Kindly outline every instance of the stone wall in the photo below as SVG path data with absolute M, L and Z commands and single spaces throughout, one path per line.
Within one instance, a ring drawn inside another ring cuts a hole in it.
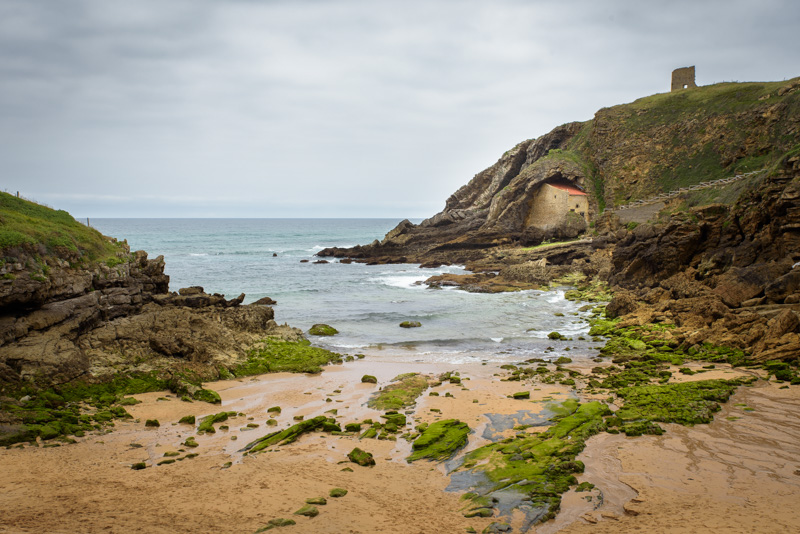
M 695 67 L 693 66 L 675 69 L 672 73 L 671 91 L 674 91 L 697 87 L 695 80 Z
M 554 187 L 549 184 L 543 184 L 535 194 L 532 203 L 529 217 L 527 223 L 527 227 L 535 227 L 547 230 L 560 226 L 565 223 L 569 213 L 574 212 L 578 214 L 588 223 L 589 215 L 588 197 L 584 195 L 572 195 L 567 191 Z

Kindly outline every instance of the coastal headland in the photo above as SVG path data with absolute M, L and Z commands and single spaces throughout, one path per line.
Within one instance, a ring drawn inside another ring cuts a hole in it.
M 588 333 L 599 349 L 592 359 L 569 358 L 569 337 L 551 331 L 552 350 L 544 357 L 466 364 L 398 362 L 372 351 L 339 355 L 307 340 L 321 338 L 277 322 L 270 300 L 248 303 L 191 287 L 170 293 L 163 258 L 153 259 L 76 222 L 71 215 L 0 193 L 0 390 L 1 532 L 192 532 L 488 532 L 768 532 L 796 530 L 800 519 L 795 502 L 800 478 L 800 79 L 782 82 L 723 84 L 658 95 L 598 111 L 593 121 L 566 124 L 539 138 L 521 142 L 449 198 L 443 211 L 417 225 L 405 221 L 374 244 L 318 252 L 333 262 L 466 264 L 470 274 L 431 276 L 426 285 L 478 292 L 499 292 L 567 286 L 566 298 L 583 303 Z M 314 334 L 336 335 L 334 325 L 319 325 Z

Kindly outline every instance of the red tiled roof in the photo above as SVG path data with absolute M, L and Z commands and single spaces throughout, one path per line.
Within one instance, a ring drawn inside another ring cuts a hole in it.
M 556 184 L 550 183 L 549 185 L 553 187 L 561 190 L 566 191 L 571 195 L 580 195 L 585 196 L 588 194 L 574 186 L 561 184 Z

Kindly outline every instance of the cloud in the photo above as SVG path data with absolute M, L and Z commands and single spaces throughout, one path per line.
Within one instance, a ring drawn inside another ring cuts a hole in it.
M 797 75 L 792 25 L 799 8 L 789 1 L 667 2 L 654 6 L 634 2 L 476 1 L 437 1 L 421 2 L 196 0 L 117 2 L 0 0 L 0 172 L 5 186 L 84 216 L 244 216 L 293 215 L 425 217 L 442 207 L 447 196 L 520 140 L 541 135 L 563 122 L 589 119 L 596 109 L 667 90 L 672 68 L 697 63 L 698 83 L 737 79 L 781 79 Z

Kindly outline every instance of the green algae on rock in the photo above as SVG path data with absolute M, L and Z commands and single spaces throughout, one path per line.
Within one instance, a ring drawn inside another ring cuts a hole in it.
M 322 366 L 332 363 L 342 363 L 342 355 L 320 348 L 311 346 L 309 340 L 291 341 L 285 341 L 273 339 L 266 339 L 255 348 L 249 351 L 245 362 L 230 370 L 237 376 L 243 376 L 276 372 L 291 372 L 316 374 L 322 372 Z
M 147 419 L 145 422 L 145 427 L 160 427 L 160 422 L 156 419 Z
M 221 404 L 221 398 L 217 392 L 209 389 L 201 388 L 192 395 L 195 400 L 197 400 L 213 404 Z
M 315 506 L 306 504 L 298 510 L 294 512 L 295 515 L 299 515 L 313 518 L 319 515 L 319 510 Z
M 177 422 L 180 424 L 188 424 L 193 425 L 196 423 L 196 419 L 194 415 L 188 415 L 183 417 Z
M 309 498 L 305 500 L 306 504 L 315 505 L 327 505 L 327 499 L 323 497 L 316 497 L 312 498 Z
M 346 496 L 348 492 L 348 490 L 341 488 L 334 488 L 329 491 L 329 496 L 333 498 L 338 498 Z
M 251 454 L 257 452 L 274 445 L 286 445 L 292 443 L 301 435 L 308 432 L 324 428 L 325 423 L 330 422 L 326 416 L 321 415 L 311 419 L 302 421 L 284 430 L 271 433 L 263 437 L 249 443 L 240 451 L 245 451 Z
M 417 328 L 422 326 L 421 322 L 417 321 L 403 321 L 398 325 L 402 328 Z
M 714 413 L 720 409 L 719 403 L 725 402 L 743 382 L 737 379 L 731 380 L 718 379 L 660 385 L 648 385 L 623 388 L 616 391 L 617 396 L 624 400 L 624 404 L 609 420 L 609 427 L 613 423 L 624 431 L 627 424 L 639 422 L 654 422 L 675 423 L 690 425 L 712 422 Z
M 555 424 L 542 434 L 523 434 L 484 446 L 467 454 L 461 470 L 467 470 L 485 477 L 485 482 L 472 494 L 478 508 L 486 508 L 494 493 L 499 492 L 503 495 L 517 495 L 519 501 L 529 500 L 534 509 L 526 513 L 529 525 L 553 518 L 560 508 L 561 495 L 577 482 L 573 474 L 583 472 L 583 463 L 574 459 L 584 448 L 587 439 L 605 428 L 603 418 L 612 413 L 607 405 L 597 402 L 592 402 L 580 405 L 574 401 L 562 404 L 563 413 L 553 418 Z
M 375 462 L 374 458 L 372 454 L 361 449 L 356 446 L 347 456 L 350 461 L 357 464 L 361 466 L 374 466 Z
M 267 522 L 265 526 L 260 528 L 255 532 L 256 534 L 280 527 L 287 526 L 295 525 L 296 523 L 293 519 L 276 518 Z
M 363 383 L 368 383 L 377 384 L 377 379 L 375 376 L 371 375 L 366 375 L 366 374 L 362 376 L 361 381 Z
M 416 400 L 429 385 L 429 378 L 418 373 L 408 373 L 396 376 L 392 383 L 384 387 L 373 395 L 368 402 L 369 407 L 381 410 L 398 410 L 415 404 Z
M 315 324 L 310 328 L 308 332 L 310 335 L 321 336 L 332 336 L 338 334 L 338 330 L 326 324 Z
M 457 450 L 465 446 L 470 429 L 468 425 L 456 419 L 449 419 L 432 423 L 422 431 L 421 435 L 412 444 L 412 454 L 406 459 L 409 463 L 421 459 L 439 460 L 440 461 L 448 459 L 454 455 Z
M 227 421 L 229 417 L 236 416 L 237 412 L 222 412 L 204 417 L 201 421 L 197 429 L 198 433 L 217 433 L 213 425 L 222 422 Z

